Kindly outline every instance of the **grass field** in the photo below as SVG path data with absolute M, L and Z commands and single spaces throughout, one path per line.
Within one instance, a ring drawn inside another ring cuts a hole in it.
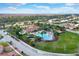
M 36 42 L 35 45 L 36 48 L 42 50 L 50 52 L 59 53 L 67 53 L 65 54 L 77 53 L 79 49 L 79 35 L 78 35 L 74 33 L 68 32 L 67 32 L 60 34 L 59 39 L 59 40 L 52 42 Z

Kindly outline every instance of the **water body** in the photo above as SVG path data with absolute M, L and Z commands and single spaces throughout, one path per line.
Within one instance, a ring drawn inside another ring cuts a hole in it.
M 54 38 L 53 34 L 51 35 L 47 33 L 36 33 L 35 35 L 40 37 L 44 40 L 54 40 Z

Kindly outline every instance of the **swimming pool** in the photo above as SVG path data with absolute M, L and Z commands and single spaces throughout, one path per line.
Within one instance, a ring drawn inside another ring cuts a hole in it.
M 54 40 L 54 38 L 53 34 L 51 35 L 47 33 L 36 33 L 36 36 L 38 36 L 42 38 L 44 40 L 50 40 L 48 41 L 53 40 Z

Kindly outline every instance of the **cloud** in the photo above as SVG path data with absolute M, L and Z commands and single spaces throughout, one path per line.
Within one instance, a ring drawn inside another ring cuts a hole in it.
M 74 3 L 66 3 L 65 6 L 73 6 L 77 4 Z
M 72 6 L 76 4 L 65 4 L 65 6 L 63 7 L 54 7 L 53 9 L 53 7 L 41 5 L 42 6 L 35 5 L 31 6 L 34 8 L 22 8 L 24 7 L 20 8 L 19 8 L 11 6 L 6 8 L 0 9 L 1 10 L 2 10 L 0 13 L 3 11 L 5 14 L 5 12 L 8 13 L 23 13 L 28 14 L 26 13 L 31 14 L 64 14 L 75 13 L 79 13 L 79 12 L 78 8 L 75 8 Z M 22 5 L 26 5 L 26 3 L 21 4 L 23 3 L 19 4 L 17 4 L 18 6 Z
M 50 9 L 50 7 L 48 6 L 35 6 L 36 8 L 43 9 Z
M 11 7 L 1 8 L 0 9 L 2 12 L 7 11 L 14 11 L 18 9 L 15 7 L 9 6 Z
M 75 7 L 60 7 L 56 8 L 47 8 L 39 10 L 36 12 L 40 11 L 38 12 L 43 13 L 56 14 L 64 14 L 75 13 L 79 13 L 79 10 L 74 8 Z
M 74 13 L 79 13 L 78 9 L 76 9 L 73 7 L 62 7 L 58 8 L 51 8 L 53 9 L 49 11 L 54 11 L 54 13 L 61 13 L 65 14 Z
M 22 6 L 28 4 L 26 3 L 16 3 L 16 6 Z
M 5 8 L 8 10 L 16 10 L 16 7 L 7 7 L 9 8 Z
M 8 3 L 9 6 L 22 6 L 28 4 L 26 3 Z
M 63 14 L 75 13 L 79 13 L 79 10 L 78 9 L 73 7 L 73 5 L 76 5 L 74 4 L 67 4 L 63 7 L 55 7 L 53 8 L 49 6 L 36 6 L 34 7 L 38 9 L 34 12 L 40 13 L 38 12 L 43 13 L 57 13 L 55 14 L 59 13 L 61 14 L 65 13 Z
M 77 3 L 66 3 L 65 6 L 73 7 L 78 6 L 79 6 L 79 4 Z
M 9 7 L 3 11 L 9 11 L 6 13 L 23 13 L 28 14 L 26 13 L 31 14 L 64 14 L 75 13 L 79 13 L 78 9 L 76 9 L 72 7 L 66 7 L 54 8 L 50 8 L 38 9 L 25 8 L 17 9 L 19 8 Z

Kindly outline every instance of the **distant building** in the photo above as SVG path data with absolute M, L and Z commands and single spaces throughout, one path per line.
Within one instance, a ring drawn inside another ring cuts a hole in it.
M 67 29 L 73 29 L 78 27 L 79 25 L 79 24 L 68 23 L 63 26 Z
M 69 20 L 61 20 L 61 22 L 67 22 Z
M 52 19 L 51 19 L 47 21 L 50 22 L 48 23 L 52 24 Z

